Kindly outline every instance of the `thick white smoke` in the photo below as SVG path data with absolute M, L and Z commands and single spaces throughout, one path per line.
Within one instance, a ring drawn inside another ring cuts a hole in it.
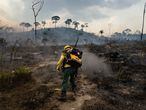
M 105 59 L 104 58 L 100 58 L 98 57 L 94 54 L 87 51 L 86 50 L 83 54 L 83 62 L 82 69 L 83 73 L 87 75 L 89 77 L 93 79 L 97 77 L 103 76 L 101 77 L 107 77 L 111 76 L 112 70 L 110 66 L 111 65 L 109 65 L 105 63 Z

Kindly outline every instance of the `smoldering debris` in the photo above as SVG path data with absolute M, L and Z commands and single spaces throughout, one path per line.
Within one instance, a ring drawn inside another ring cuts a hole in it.
M 84 74 L 88 75 L 89 78 L 93 79 L 101 76 L 104 77 L 110 77 L 112 72 L 112 70 L 110 66 L 111 65 L 109 65 L 105 63 L 105 59 L 104 58 L 100 58 L 98 57 L 94 54 L 90 52 L 86 51 L 85 51 L 83 55 L 83 63 L 82 68 L 81 68 Z

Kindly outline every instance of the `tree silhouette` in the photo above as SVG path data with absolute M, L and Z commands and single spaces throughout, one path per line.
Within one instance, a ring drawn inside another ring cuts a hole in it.
M 41 25 L 40 24 L 39 22 L 34 22 L 34 24 L 36 27 L 36 28 Z
M 18 25 L 22 27 L 24 33 L 25 22 L 22 22 Z
M 81 30 L 84 31 L 84 29 L 85 25 L 83 23 L 81 26 Z
M 68 19 L 65 21 L 66 27 L 68 26 L 69 27 L 72 22 L 72 20 L 70 19 Z
M 86 28 L 88 27 L 88 23 L 86 23 L 84 24 Z
M 85 28 L 88 28 L 88 23 L 83 24 L 85 25 Z
M 74 21 L 73 24 L 74 25 L 74 29 L 78 29 L 78 27 L 80 23 L 76 21 Z
M 44 29 L 45 29 L 46 21 L 43 21 L 41 22 Z
M 28 32 L 28 28 L 32 27 L 33 26 L 29 23 L 25 23 L 25 28 L 26 26 Z
M 5 27 L 5 31 L 8 32 L 13 32 L 14 30 L 14 28 L 12 27 Z
M 104 32 L 105 31 L 101 30 L 99 32 L 101 35 L 102 36 Z
M 37 32 L 37 28 L 36 24 L 37 20 L 37 17 L 43 6 L 44 2 L 44 0 L 38 0 L 40 1 L 36 0 L 34 2 L 33 0 L 32 7 L 34 18 L 35 26 L 34 24 L 35 28 L 34 26 L 35 34 L 35 39 L 36 41 Z
M 55 29 L 56 27 L 57 22 L 61 19 L 60 18 L 59 16 L 54 16 L 51 18 L 53 22 L 51 23 L 55 24 Z

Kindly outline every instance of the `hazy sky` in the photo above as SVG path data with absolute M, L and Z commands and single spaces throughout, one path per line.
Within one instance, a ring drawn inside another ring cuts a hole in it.
M 59 22 L 58 26 L 65 26 L 64 22 L 66 18 L 70 18 L 73 20 L 78 21 L 82 23 L 89 23 L 89 27 L 87 30 L 91 32 L 98 33 L 100 29 L 104 29 L 107 34 L 109 33 L 109 29 L 111 29 L 111 32 L 119 31 L 120 32 L 126 28 L 129 28 L 133 30 L 133 31 L 142 29 L 141 28 L 142 20 L 143 7 L 145 2 L 145 0 L 44 0 L 44 4 L 43 8 L 39 14 L 38 19 L 38 21 L 46 20 L 49 26 L 52 27 L 51 23 L 50 21 L 52 16 L 57 15 L 61 17 L 61 19 Z M 32 0 L 1 0 L 0 5 L 0 19 L 8 23 L 9 22 L 13 23 L 28 22 L 33 23 L 33 15 L 31 7 L 32 3 Z

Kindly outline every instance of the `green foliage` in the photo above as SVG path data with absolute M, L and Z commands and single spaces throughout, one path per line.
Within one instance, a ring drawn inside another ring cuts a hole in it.
M 4 72 L 0 73 L 0 91 L 3 90 L 12 88 L 18 85 L 23 84 L 29 81 L 31 81 L 31 73 L 32 73 L 30 69 L 26 67 L 21 67 L 17 68 L 15 71 L 9 72 Z

